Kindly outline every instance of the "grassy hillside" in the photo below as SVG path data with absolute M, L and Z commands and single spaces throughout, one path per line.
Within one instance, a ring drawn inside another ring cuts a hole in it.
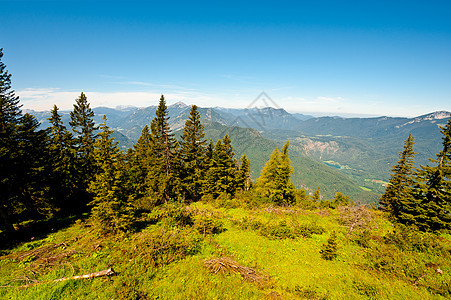
M 220 208 L 207 203 L 196 203 L 186 208 L 171 206 L 156 209 L 144 217 L 142 229 L 127 236 L 98 236 L 86 221 L 79 220 L 65 229 L 50 233 L 42 238 L 22 243 L 0 252 L 0 299 L 309 299 L 445 299 L 451 295 L 451 239 L 449 235 L 436 236 L 395 228 L 379 212 L 364 210 L 361 226 L 347 237 L 350 222 L 359 211 L 348 208 L 309 211 L 294 207 L 285 208 L 268 206 L 255 207 L 251 209 L 228 204 L 228 208 Z M 338 247 L 336 260 L 324 260 L 319 252 L 333 232 L 337 234 Z M 114 270 L 113 276 L 53 282 L 58 279 L 110 269 Z

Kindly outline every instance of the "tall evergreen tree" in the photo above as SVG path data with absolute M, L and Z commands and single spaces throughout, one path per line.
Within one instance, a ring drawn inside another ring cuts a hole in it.
M 18 204 L 15 191 L 15 181 L 17 177 L 16 171 L 21 158 L 17 156 L 18 142 L 18 126 L 22 120 L 21 105 L 19 105 L 19 97 L 15 95 L 14 91 L 11 87 L 11 76 L 6 69 L 6 65 L 2 62 L 3 52 L 3 48 L 0 48 L 0 171 L 0 225 L 3 230 L 11 233 L 14 229 L 10 215 L 14 208 Z
M 414 192 L 415 203 L 412 220 L 414 224 L 422 230 L 429 231 L 437 231 L 443 229 L 451 229 L 451 117 L 445 127 L 441 127 L 443 149 L 437 155 L 437 159 L 430 159 L 435 166 L 421 166 L 416 178 L 416 184 Z
M 184 198 L 196 201 L 200 199 L 201 194 L 202 184 L 204 178 L 206 166 L 205 167 L 206 161 L 205 157 L 206 153 L 206 141 L 204 138 L 205 135 L 203 131 L 204 127 L 201 123 L 199 113 L 195 104 L 191 107 L 189 119 L 185 123 L 182 134 L 179 153 L 182 164 L 182 168 L 180 176 L 182 181 L 183 193 Z
M 18 220 L 20 214 L 24 217 L 39 217 L 51 213 L 45 196 L 47 191 L 46 178 L 44 169 L 46 142 L 47 138 L 45 130 L 38 130 L 39 122 L 30 114 L 22 115 L 19 98 L 11 87 L 11 76 L 6 69 L 5 65 L 1 60 L 3 56 L 3 49 L 0 49 L 0 171 L 0 228 L 7 233 L 14 231 L 13 222 Z
M 104 123 L 100 125 L 101 132 L 99 133 L 99 137 L 93 145 L 93 155 L 98 171 L 90 185 L 88 190 L 94 194 L 93 200 L 90 204 L 92 207 L 91 219 L 98 229 L 103 232 L 111 232 L 128 231 L 131 227 L 133 219 L 133 209 L 129 202 L 125 187 L 126 183 L 123 168 L 122 154 L 117 146 L 118 142 L 114 142 L 114 138 L 110 136 L 113 133 L 106 124 L 106 117 L 103 116 Z
M 414 182 L 414 167 L 413 169 L 415 152 L 413 150 L 414 138 L 410 133 L 405 142 L 403 151 L 399 151 L 399 161 L 392 169 L 392 174 L 387 187 L 379 202 L 382 209 L 390 213 L 393 219 L 403 222 L 409 222 L 410 216 L 414 208 L 412 194 L 412 190 Z
M 151 134 L 147 125 L 145 125 L 137 142 L 134 146 L 128 162 L 128 174 L 131 187 L 131 192 L 135 198 L 140 198 L 148 196 L 149 191 L 149 187 L 148 183 L 146 179 L 154 163 L 155 157 L 154 151 L 155 149 Z
M 87 186 L 92 179 L 96 171 L 95 168 L 94 157 L 93 153 L 94 143 L 96 139 L 96 130 L 98 129 L 95 125 L 94 119 L 94 114 L 87 99 L 86 95 L 82 92 L 80 96 L 76 99 L 76 103 L 73 106 L 73 110 L 70 114 L 71 121 L 69 123 L 75 135 L 76 144 L 75 145 L 77 152 L 78 166 L 79 174 L 77 182 L 82 188 L 82 190 L 87 188 Z
M 160 201 L 168 201 L 177 198 L 178 190 L 178 178 L 177 174 L 178 170 L 178 163 L 176 158 L 177 143 L 168 122 L 169 118 L 166 103 L 163 95 L 162 95 L 157 109 L 155 118 L 151 121 L 151 137 L 153 142 L 155 158 L 153 160 L 153 164 L 151 169 L 147 175 L 147 181 L 151 191 L 152 196 L 156 197 L 157 203 Z
M 49 133 L 49 143 L 48 147 L 49 153 L 49 169 L 50 181 L 49 179 L 50 195 L 54 205 L 61 209 L 63 213 L 67 213 L 71 212 L 71 208 L 72 198 L 76 192 L 77 188 L 75 178 L 71 177 L 76 173 L 76 167 L 74 143 L 72 133 L 67 130 L 62 121 L 61 116 L 58 112 L 58 108 L 55 104 L 51 112 L 51 117 L 47 118 L 50 124 Z

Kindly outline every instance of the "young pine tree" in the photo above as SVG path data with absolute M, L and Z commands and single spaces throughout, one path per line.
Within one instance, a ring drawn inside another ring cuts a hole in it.
M 122 154 L 119 150 L 117 144 L 111 136 L 112 132 L 106 124 L 106 117 L 103 116 L 104 123 L 100 127 L 101 131 L 98 138 L 93 146 L 93 155 L 96 166 L 99 170 L 90 184 L 88 191 L 94 195 L 93 199 L 89 204 L 92 206 L 91 219 L 98 230 L 104 233 L 112 233 L 125 232 L 130 230 L 133 220 L 133 210 L 128 198 L 125 187 L 126 183 L 123 168 Z
M 239 168 L 237 174 L 237 188 L 238 190 L 247 191 L 252 187 L 252 180 L 250 176 L 250 162 L 245 154 L 244 153 L 240 160 L 240 163 Z
M 338 247 L 336 239 L 336 234 L 337 233 L 333 232 L 330 237 L 327 241 L 327 243 L 323 244 L 320 251 L 321 257 L 326 260 L 332 260 L 336 258 L 337 254 Z
M 179 154 L 182 165 L 180 177 L 181 177 L 183 198 L 195 201 L 200 200 L 202 189 L 202 183 L 204 179 L 206 166 L 206 145 L 205 147 L 206 141 L 204 138 L 203 126 L 200 121 L 200 115 L 195 104 L 191 108 L 189 119 L 185 123 L 181 139 Z
M 261 174 L 256 183 L 256 187 L 259 194 L 264 197 L 268 197 L 271 202 L 281 205 L 282 204 L 289 204 L 293 203 L 295 196 L 295 189 L 293 184 L 291 181 L 291 175 L 293 171 L 288 155 L 288 151 L 289 141 L 284 146 L 281 152 L 277 149 L 272 153 L 269 160 L 265 165 L 261 172 Z
M 384 193 L 380 198 L 379 203 L 382 209 L 390 214 L 393 219 L 405 223 L 409 223 L 412 218 L 412 213 L 415 208 L 412 191 L 414 183 L 414 168 L 413 168 L 415 152 L 413 150 L 414 138 L 410 133 L 405 142 L 403 151 L 399 151 L 399 161 L 392 169 L 392 174 L 387 187 Z
M 232 197 L 235 195 L 236 189 L 236 174 L 237 164 L 234 158 L 234 154 L 230 139 L 226 134 L 222 140 L 218 140 L 213 150 L 212 155 L 206 176 L 204 188 L 204 194 L 209 195 L 215 198 L 222 194 L 226 194 Z

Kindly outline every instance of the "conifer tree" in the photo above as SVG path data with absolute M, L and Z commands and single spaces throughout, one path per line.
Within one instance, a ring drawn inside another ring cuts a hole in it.
M 3 48 L 0 48 L 0 171 L 0 226 L 6 232 L 12 232 L 14 229 L 10 215 L 13 210 L 19 204 L 16 198 L 15 185 L 15 181 L 17 177 L 16 173 L 17 167 L 20 162 L 20 157 L 17 156 L 18 140 L 18 128 L 19 124 L 22 120 L 21 105 L 19 105 L 19 97 L 15 95 L 14 91 L 11 87 L 11 76 L 6 69 L 6 65 L 1 60 L 3 56 Z
M 55 104 L 51 112 L 51 117 L 47 118 L 51 125 L 49 129 L 49 142 L 48 146 L 49 156 L 49 166 L 51 169 L 49 172 L 50 177 L 49 184 L 51 196 L 55 205 L 66 213 L 70 211 L 71 198 L 77 189 L 75 178 L 72 177 L 76 170 L 75 152 L 74 145 L 73 136 L 65 127 L 58 112 L 58 108 Z
M 203 126 L 200 121 L 200 115 L 195 104 L 191 108 L 189 119 L 186 121 L 181 138 L 180 149 L 180 157 L 182 164 L 181 176 L 184 198 L 193 200 L 195 201 L 200 199 L 203 179 L 205 174 L 206 164 L 205 157 L 206 153 L 206 141 L 204 138 Z
M 177 147 L 177 143 L 168 122 L 169 118 L 166 104 L 163 94 L 160 99 L 155 118 L 151 121 L 151 136 L 154 147 L 153 153 L 155 156 L 152 167 L 148 174 L 146 179 L 151 191 L 152 196 L 156 198 L 157 202 L 162 201 L 167 202 L 171 199 L 177 198 L 179 182 L 178 181 L 178 164 L 176 155 Z
M 75 135 L 75 147 L 77 151 L 78 167 L 79 172 L 77 181 L 83 190 L 87 188 L 87 186 L 96 172 L 93 154 L 93 146 L 96 139 L 96 132 L 97 128 L 94 121 L 94 113 L 91 109 L 88 101 L 86 95 L 82 92 L 80 96 L 76 100 L 76 104 L 73 105 L 73 110 L 70 114 L 71 121 L 69 123 Z
M 13 222 L 20 212 L 21 216 L 34 217 L 49 215 L 51 211 L 45 196 L 48 189 L 44 169 L 44 164 L 46 160 L 46 131 L 38 129 L 39 124 L 33 116 L 29 114 L 22 115 L 19 98 L 11 87 L 11 76 L 6 69 L 5 65 L 1 60 L 3 56 L 3 49 L 0 49 L 0 227 L 4 232 L 9 233 L 14 231 Z
M 445 127 L 441 127 L 443 149 L 437 155 L 437 159 L 431 159 L 432 163 L 437 164 L 434 166 L 422 166 L 418 172 L 416 178 L 416 184 L 413 192 L 415 200 L 414 205 L 412 205 L 412 216 L 409 221 L 415 224 L 420 230 L 429 231 L 437 231 L 443 229 L 451 229 L 451 117 Z
M 148 183 L 146 179 L 151 169 L 155 159 L 154 149 L 154 145 L 148 125 L 145 125 L 137 142 L 133 147 L 133 150 L 128 163 L 128 175 L 131 187 L 131 192 L 135 198 L 141 198 L 149 195 L 149 187 Z
M 291 175 L 293 171 L 288 155 L 289 142 L 287 142 L 282 149 L 282 151 L 275 149 L 271 155 L 269 160 L 265 165 L 261 172 L 261 174 L 256 183 L 256 187 L 259 194 L 265 197 L 268 197 L 270 201 L 279 204 L 289 204 L 293 203 L 295 196 L 295 191 L 293 183 L 291 181 Z
M 240 160 L 239 171 L 238 169 L 237 176 L 237 188 L 244 191 L 248 191 L 252 186 L 252 181 L 250 175 L 250 162 L 245 154 L 244 153 Z
M 125 232 L 130 229 L 133 221 L 133 210 L 128 200 L 125 187 L 126 183 L 123 168 L 122 154 L 117 146 L 118 142 L 114 142 L 114 138 L 111 137 L 112 132 L 106 124 L 106 117 L 103 116 L 104 123 L 100 125 L 101 132 L 99 133 L 99 137 L 93 145 L 93 155 L 98 172 L 89 186 L 89 192 L 94 194 L 93 201 L 89 204 L 92 206 L 91 219 L 98 229 L 103 232 L 111 232 L 116 233 L 121 231 Z
M 320 186 L 318 186 L 318 187 L 315 191 L 312 196 L 312 201 L 318 203 L 321 201 L 321 197 Z
M 215 197 L 217 197 L 222 194 L 226 194 L 233 197 L 236 191 L 237 167 L 237 163 L 234 158 L 234 154 L 230 139 L 226 134 L 222 140 L 218 140 L 213 150 L 212 155 L 206 177 L 206 182 L 204 186 L 204 194 L 209 194 Z
M 337 254 L 338 247 L 336 239 L 336 234 L 337 233 L 333 232 L 330 237 L 327 241 L 327 243 L 323 244 L 322 247 L 320 251 L 321 257 L 326 260 L 332 260 L 336 258 Z
M 412 189 L 414 182 L 414 168 L 413 168 L 415 152 L 413 150 L 414 138 L 410 133 L 405 142 L 403 151 L 399 151 L 399 161 L 392 169 L 392 174 L 387 187 L 379 202 L 383 210 L 389 212 L 393 219 L 404 223 L 409 221 L 412 217 L 410 216 L 414 207 Z

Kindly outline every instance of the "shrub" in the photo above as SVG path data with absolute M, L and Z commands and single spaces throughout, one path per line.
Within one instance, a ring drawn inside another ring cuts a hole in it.
M 206 235 L 212 234 L 216 234 L 224 231 L 224 226 L 222 221 L 218 219 L 212 217 L 205 214 L 200 214 L 202 215 L 197 216 L 195 221 L 194 224 L 194 229 L 205 236 Z
M 336 234 L 337 233 L 333 232 L 329 239 L 328 238 L 327 243 L 323 244 L 321 249 L 320 252 L 322 258 L 326 260 L 332 260 L 336 258 L 337 254 L 338 247 L 336 239 Z

